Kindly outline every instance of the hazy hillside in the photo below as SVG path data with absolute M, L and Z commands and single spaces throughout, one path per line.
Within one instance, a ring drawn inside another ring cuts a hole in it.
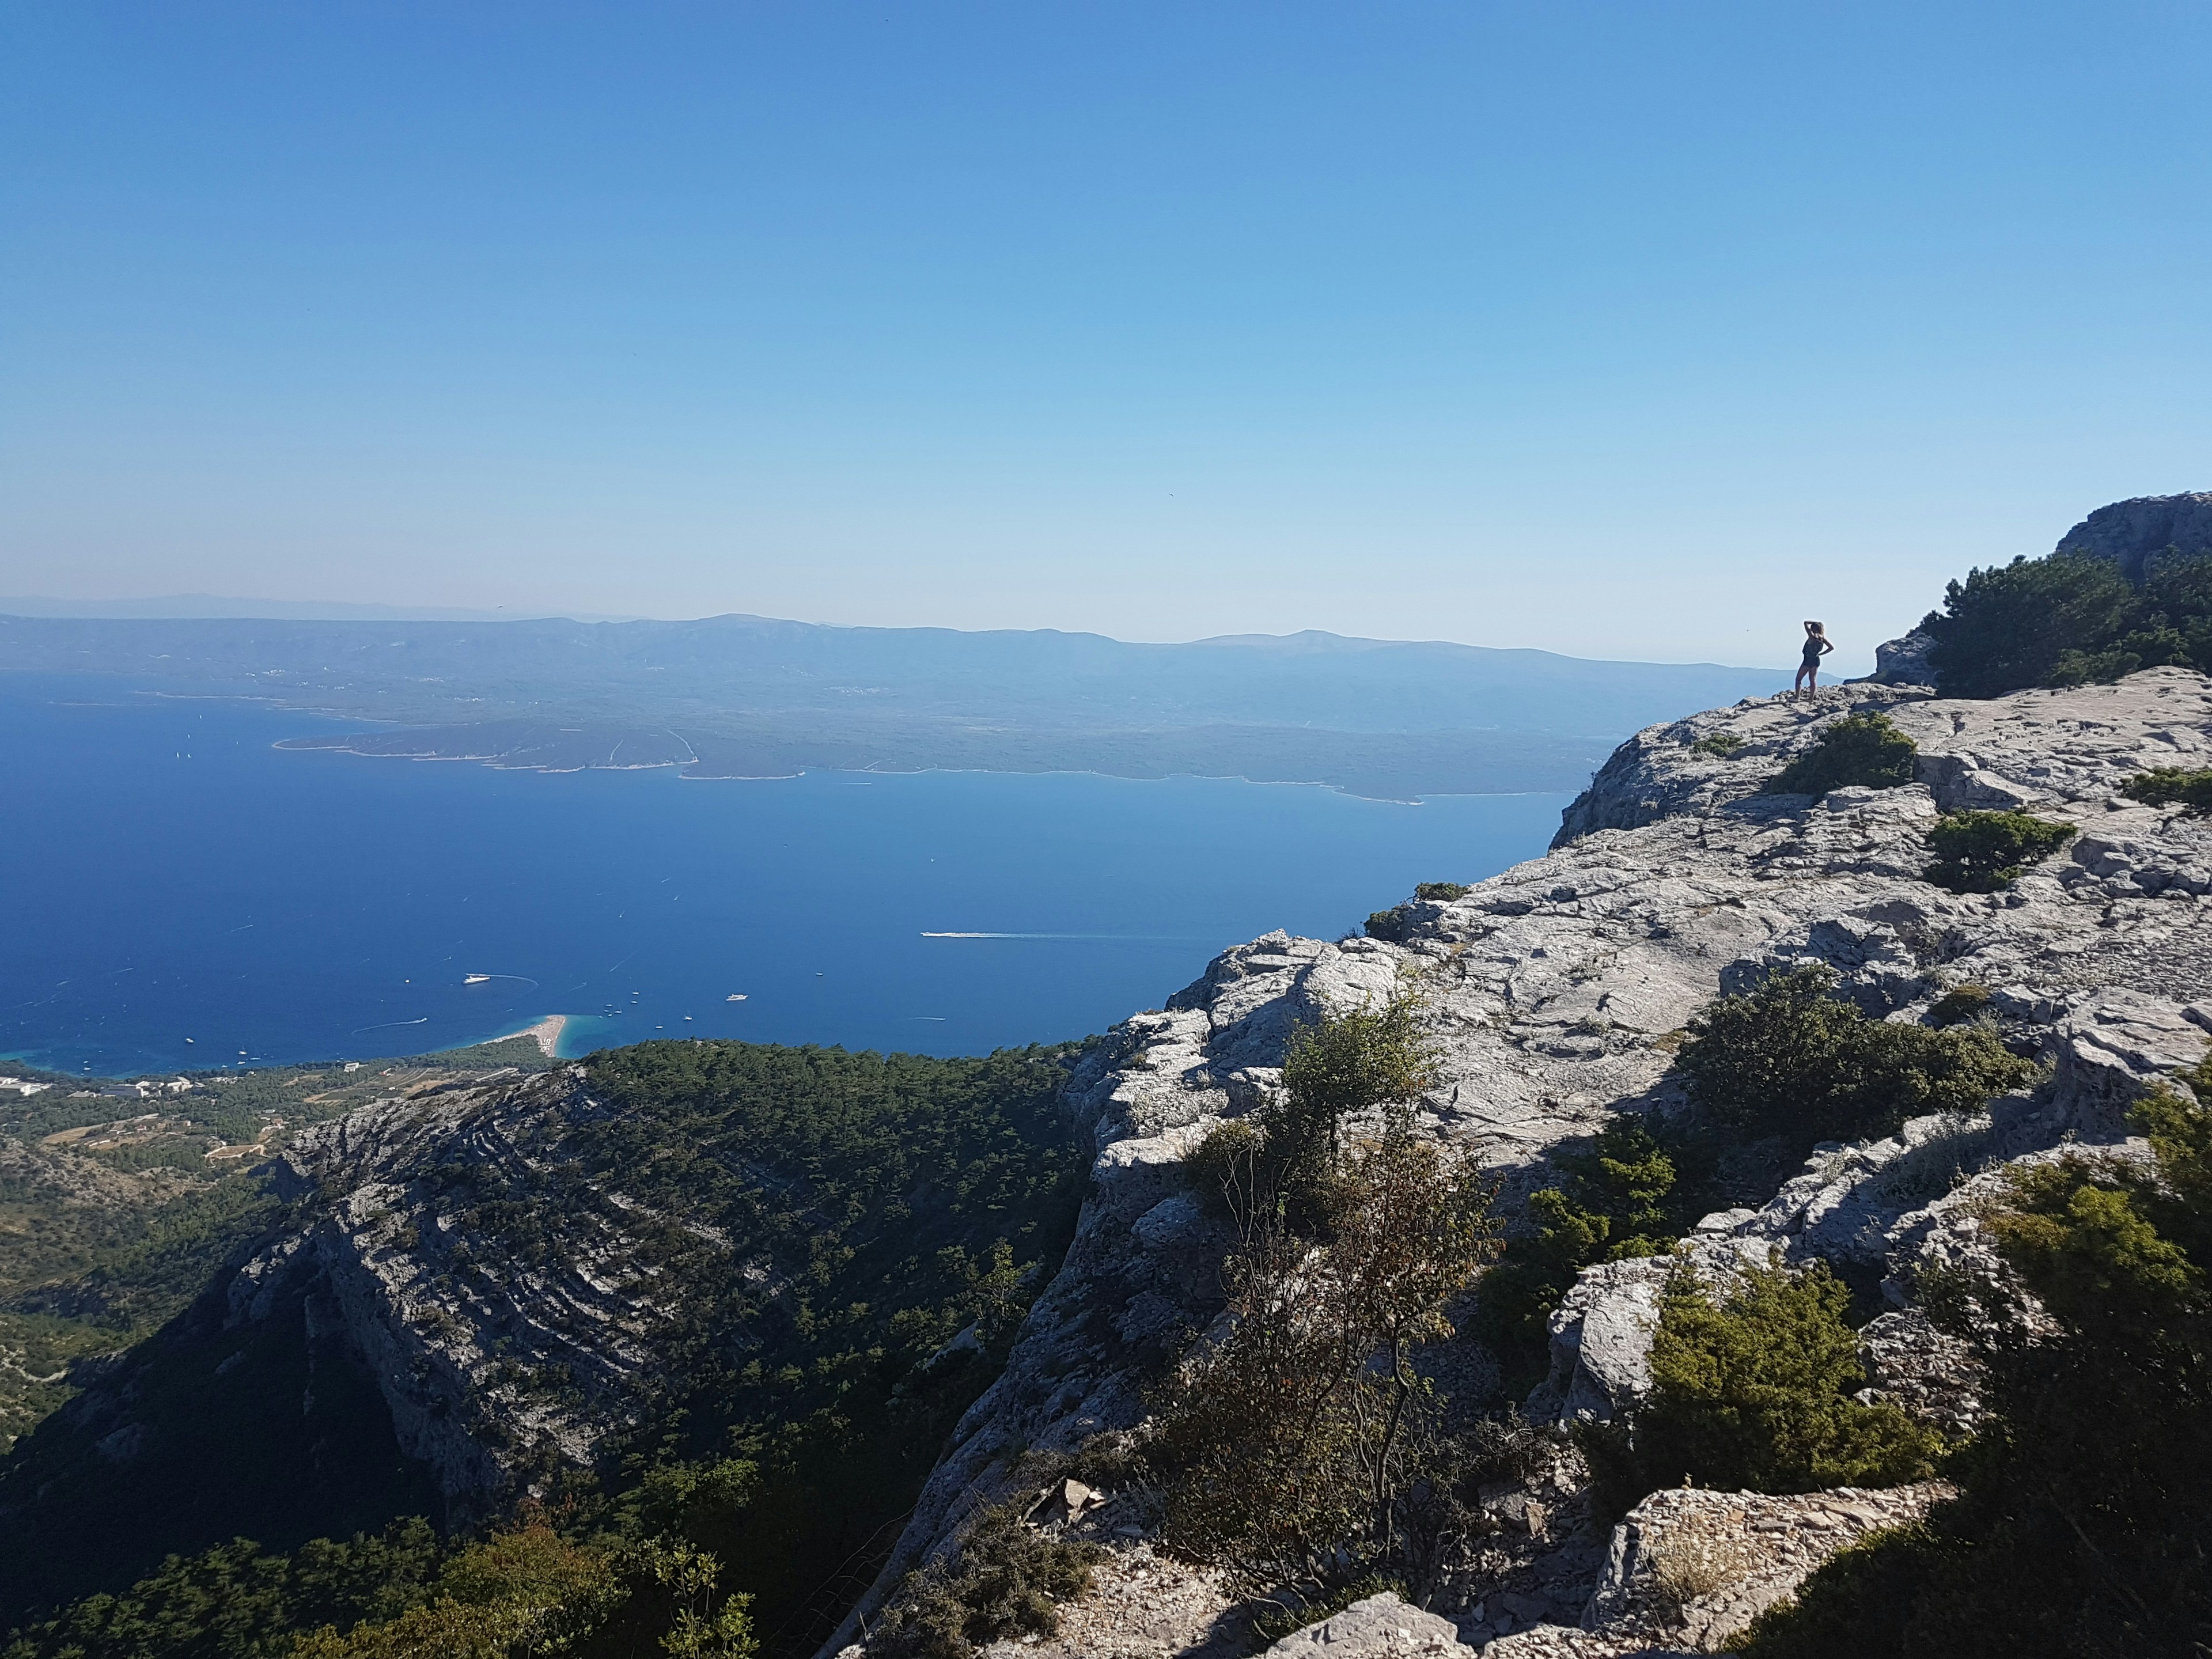
M 1656 719 L 1777 689 L 1774 670 L 1590 661 L 1535 651 L 1349 639 L 1322 633 L 1231 636 L 1179 645 L 1135 645 L 1088 634 L 837 628 L 732 615 L 685 623 L 446 623 L 103 619 L 0 617 L 0 669 L 124 674 L 198 694 L 246 696 L 393 724 L 398 729 L 319 744 L 376 754 L 469 757 L 533 768 L 679 764 L 700 776 L 777 775 L 810 768 L 1091 770 L 1136 777 L 1188 774 L 1328 783 L 1381 795 L 1576 788 L 1620 738 Z

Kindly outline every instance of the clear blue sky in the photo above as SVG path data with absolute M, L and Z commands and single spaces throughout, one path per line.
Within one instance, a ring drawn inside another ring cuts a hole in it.
M 0 35 L 0 592 L 117 597 L 182 592 L 678 616 L 739 610 L 836 622 L 1080 627 L 1148 640 L 1308 627 L 1643 658 L 1786 661 L 1799 617 L 1822 614 L 1855 664 L 1968 563 L 2039 551 L 2106 500 L 2212 485 L 2212 9 L 2200 4 L 1058 3 L 149 3 L 9 6 Z

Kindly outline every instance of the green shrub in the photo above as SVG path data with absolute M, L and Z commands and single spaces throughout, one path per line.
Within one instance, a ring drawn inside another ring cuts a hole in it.
M 2017 811 L 1972 811 L 1946 814 L 1926 835 L 1936 860 L 1924 872 L 1926 879 L 1958 893 L 1989 893 L 2010 886 L 2029 865 L 2050 857 L 2076 836 L 2076 829 Z
M 1217 1127 L 1190 1155 L 1190 1182 L 1231 1212 L 1243 1242 L 1224 1267 L 1231 1318 L 1225 1337 L 1194 1354 L 1168 1383 L 1149 1457 L 1168 1478 L 1168 1528 L 1178 1551 L 1224 1569 L 1243 1594 L 1276 1595 L 1279 1607 L 1309 1605 L 1373 1571 L 1419 1575 L 1439 1558 L 1437 1531 L 1466 1521 L 1437 1486 L 1442 1437 L 1433 1394 L 1413 1364 L 1414 1350 L 1453 1335 L 1445 1311 L 1496 1254 L 1489 1182 L 1471 1162 L 1452 1162 L 1411 1128 L 1411 1106 L 1431 1080 L 1435 1060 L 1416 984 L 1405 979 L 1382 1003 L 1323 1017 L 1294 1030 L 1285 1057 L 1282 1089 L 1249 1119 Z M 1380 1133 L 1347 1142 L 1346 1121 L 1380 1108 Z
M 2121 794 L 2153 806 L 2180 805 L 2195 814 L 2212 813 L 2212 769 L 2187 769 L 2174 768 L 2155 768 L 2127 781 L 2121 787 Z
M 1709 733 L 1691 742 L 1687 746 L 1694 753 L 1722 758 L 1730 757 L 1747 745 L 1747 739 L 1734 732 L 1720 731 Z
M 1802 1148 L 1826 1139 L 1857 1139 L 1892 1133 L 1908 1118 L 1936 1112 L 1966 1113 L 1978 1109 L 1993 1095 L 2024 1084 L 2035 1076 L 2034 1066 L 2010 1054 L 1993 1029 L 1978 1023 L 1942 1030 L 1869 1019 L 1858 1009 L 1830 995 L 1835 976 L 1823 967 L 1812 966 L 1774 975 L 1749 994 L 1722 997 L 1688 1025 L 1688 1037 L 1674 1061 L 1689 1095 L 1715 1127 L 1750 1139 L 1778 1134 Z
M 870 1644 L 871 1650 L 900 1659 L 967 1659 L 979 1647 L 1001 1639 L 1050 1637 L 1059 1627 L 1058 1604 L 1088 1591 L 1093 1568 L 1107 1553 L 1095 1544 L 1052 1536 L 1024 1523 L 1018 1500 L 982 1511 L 960 1543 L 956 1567 L 936 1564 L 908 1577 L 891 1613 Z
M 1346 1149 L 1333 1167 L 1322 1243 L 1309 1243 L 1265 1213 L 1254 1218 L 1245 1245 L 1228 1265 L 1230 1318 L 1219 1340 L 1200 1347 L 1173 1377 L 1160 1404 L 1156 1462 L 1167 1474 L 1167 1537 L 1179 1554 L 1221 1569 L 1242 1594 L 1283 1594 L 1309 1604 L 1371 1572 L 1417 1583 L 1436 1566 L 1433 1496 L 1451 1461 L 1435 1394 L 1415 1364 L 1416 1351 L 1455 1334 L 1447 1312 L 1496 1252 L 1490 1183 L 1471 1160 L 1452 1161 L 1397 1118 L 1378 1136 Z
M 1561 1182 L 1531 1194 L 1528 1206 L 1534 1229 L 1510 1240 L 1502 1260 L 1482 1281 L 1480 1314 L 1482 1333 L 1507 1364 L 1526 1372 L 1540 1364 L 1548 1337 L 1547 1317 L 1584 1267 L 1603 1261 L 1666 1254 L 1687 1222 L 1676 1163 L 1640 1117 L 1623 1113 L 1601 1127 L 1587 1152 L 1555 1152 L 1550 1159 Z
M 1765 786 L 1764 793 L 1820 795 L 1840 787 L 1893 788 L 1913 781 L 1916 744 L 1883 713 L 1847 715 L 1826 727 L 1817 743 L 1796 757 Z
M 622 1573 L 609 1553 L 567 1540 L 540 1522 L 507 1529 L 460 1552 L 444 1569 L 434 1601 L 409 1608 L 393 1620 L 361 1624 L 344 1635 L 328 1626 L 299 1638 L 289 1659 L 538 1659 L 574 1653 L 628 1596 Z M 668 1649 L 690 1659 L 749 1659 L 751 1644 L 740 1598 L 724 1622 L 732 1640 L 715 1648 Z M 710 1580 L 714 1564 L 705 1558 Z
M 1407 976 L 1382 1002 L 1321 1018 L 1294 1028 L 1285 1048 L 1281 1089 L 1256 1115 L 1262 1139 L 1253 1192 L 1255 1205 L 1281 1212 L 1295 1228 L 1310 1228 L 1323 1218 L 1346 1117 L 1376 1109 L 1408 1111 L 1431 1083 L 1437 1060 L 1434 1044 L 1422 1026 L 1424 1002 L 1414 981 Z
M 1963 1024 L 1980 1018 L 1987 1009 L 1992 999 L 1992 994 L 1987 986 L 1974 982 L 1965 982 L 1949 988 L 1931 1005 L 1928 1017 L 1930 1023 L 1939 1027 Z
M 1942 692 L 1953 696 L 1991 697 L 2030 686 L 2051 684 L 2063 655 L 2103 649 L 2124 634 L 2140 609 L 2139 597 L 2113 562 L 2088 556 L 2067 554 L 1970 570 L 1965 580 L 1948 584 L 1943 610 L 1923 619 L 1922 629 L 1935 639 L 1928 656 Z
M 1651 1490 L 1683 1484 L 1787 1494 L 1837 1486 L 1890 1486 L 1928 1477 L 1945 1448 L 1941 1437 L 1893 1406 L 1863 1404 L 1850 1396 L 1867 1381 L 1856 1354 L 1856 1334 L 1844 1321 L 1850 1291 L 1820 1262 L 1796 1274 L 1778 1266 L 1747 1271 L 1723 1300 L 1717 1302 L 1692 1266 L 1678 1265 L 1664 1288 L 1651 1354 L 1652 1391 L 1627 1421 L 1583 1434 L 1602 1504 L 1620 1514 Z
M 1449 902 L 1473 890 L 1468 884 L 1445 882 L 1419 883 L 1413 901 L 1370 914 L 1364 928 L 1367 936 L 1391 943 L 1404 943 L 1410 935 L 1414 919 L 1412 908 L 1413 902 Z

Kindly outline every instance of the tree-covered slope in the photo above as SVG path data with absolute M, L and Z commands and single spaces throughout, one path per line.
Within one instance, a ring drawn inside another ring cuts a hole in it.
M 772 1652 L 804 1648 L 878 1562 L 952 1422 L 994 1373 L 1028 1297 L 1066 1246 L 1086 1160 L 1058 1109 L 1064 1054 L 1037 1048 L 958 1060 L 674 1041 L 603 1053 L 557 1073 L 377 1103 L 304 1133 L 276 1166 L 266 1236 L 216 1273 L 191 1309 L 127 1355 L 0 1462 L 0 1618 L 15 1621 L 88 1592 L 123 1590 L 173 1552 L 198 1553 L 242 1534 L 279 1551 L 422 1512 L 473 1529 L 544 1505 L 575 1540 L 668 1538 L 715 1552 L 721 1591 L 745 1592 Z M 623 1616 L 649 1623 L 666 1611 L 647 1596 Z

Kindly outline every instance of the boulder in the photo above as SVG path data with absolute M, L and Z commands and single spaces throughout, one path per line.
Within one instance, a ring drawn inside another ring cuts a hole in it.
M 1356 1659 L 1360 1656 L 1467 1656 L 1470 1659 L 1474 1650 L 1460 1643 L 1458 1628 L 1451 1620 L 1410 1606 L 1395 1595 L 1385 1592 L 1364 1599 L 1273 1644 L 1267 1651 L 1269 1659 Z
M 1903 635 L 1876 645 L 1876 670 L 1871 679 L 1876 683 L 1895 685 L 1935 686 L 1936 673 L 1927 657 L 1936 642 L 1932 635 L 1917 629 Z
M 1718 1652 L 1761 1613 L 1787 1600 L 1814 1570 L 1841 1549 L 1871 1533 L 1903 1525 L 1954 1492 L 1944 1482 L 1930 1482 L 1884 1490 L 1844 1488 L 1790 1497 L 1683 1488 L 1656 1492 L 1641 1501 L 1613 1530 L 1604 1569 L 1580 1623 L 1584 1632 L 1625 1644 L 1615 1651 L 1634 1652 L 1644 1644 L 1664 1644 L 1671 1651 Z

